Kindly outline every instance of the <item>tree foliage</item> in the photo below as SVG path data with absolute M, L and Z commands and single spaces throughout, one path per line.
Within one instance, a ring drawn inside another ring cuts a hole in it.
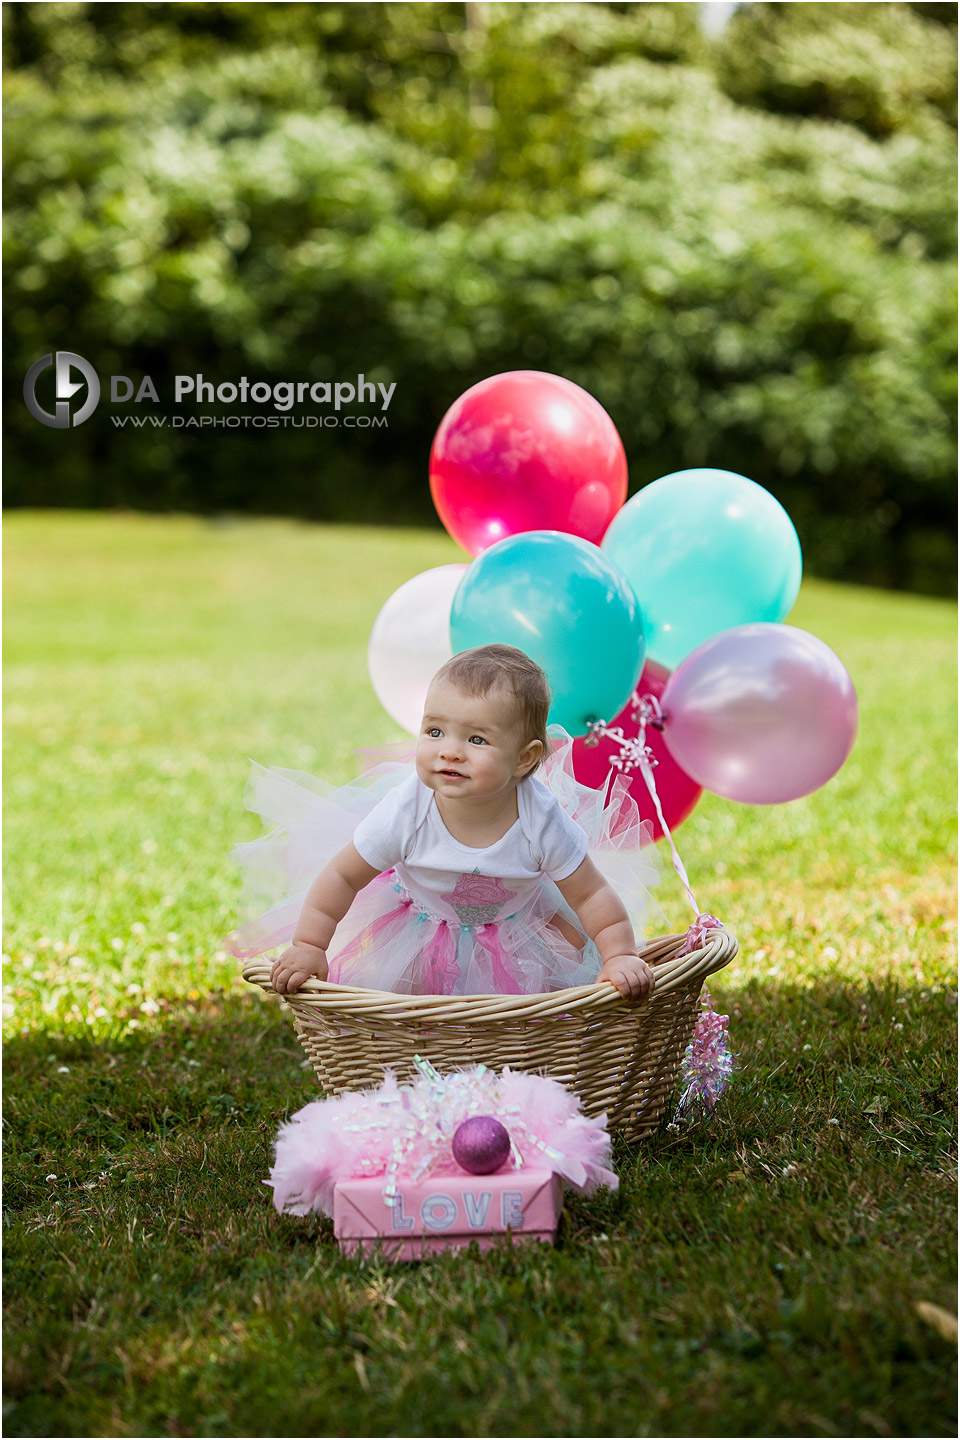
M 16 4 L 6 6 L 8 504 L 118 505 L 413 520 L 430 516 L 425 463 L 435 424 L 465 386 L 500 369 L 537 368 L 562 372 L 598 395 L 624 435 L 634 486 L 690 464 L 736 469 L 767 485 L 790 510 L 814 572 L 936 591 L 951 587 L 955 456 L 955 33 L 920 5 L 842 4 L 745 5 L 715 44 L 701 35 L 695 6 L 678 4 Z M 35 425 L 17 396 L 27 366 L 56 346 L 84 353 L 101 373 L 174 377 L 397 381 L 386 431 L 207 432 L 114 430 L 102 414 L 67 435 Z

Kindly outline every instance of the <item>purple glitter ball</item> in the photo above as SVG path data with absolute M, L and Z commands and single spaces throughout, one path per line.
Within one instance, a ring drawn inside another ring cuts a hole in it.
M 510 1154 L 510 1136 L 505 1127 L 493 1116 L 482 1115 L 469 1118 L 459 1125 L 453 1137 L 452 1148 L 453 1157 L 462 1168 L 472 1174 L 488 1174 L 500 1169 Z

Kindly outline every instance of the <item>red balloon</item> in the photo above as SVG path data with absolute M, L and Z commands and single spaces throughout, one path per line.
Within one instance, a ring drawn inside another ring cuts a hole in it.
M 667 824 L 672 832 L 691 814 L 702 793 L 702 788 L 679 765 L 664 744 L 663 733 L 647 725 L 646 742 L 658 762 L 653 771 L 654 781 Z M 620 751 L 613 740 L 603 739 L 595 746 L 587 746 L 584 739 L 579 737 L 574 740 L 572 753 L 575 777 L 596 790 L 606 783 L 610 774 L 609 759 Z M 640 770 L 627 772 L 631 795 L 639 807 L 641 819 L 652 821 L 655 841 L 664 835 Z M 645 664 L 636 691 L 641 696 L 650 694 L 659 699 L 670 676 L 668 669 L 649 659 Z M 639 725 L 632 715 L 632 705 L 629 701 L 623 711 L 609 725 L 621 728 L 626 738 L 635 738 L 639 732 Z
M 627 494 L 627 462 L 620 436 L 605 409 L 581 387 L 559 376 L 537 371 L 512 371 L 490 377 L 467 390 L 447 411 L 434 438 L 430 460 L 430 487 L 438 513 L 449 534 L 467 551 L 476 556 L 505 537 L 532 530 L 554 530 L 574 534 L 598 545 Z

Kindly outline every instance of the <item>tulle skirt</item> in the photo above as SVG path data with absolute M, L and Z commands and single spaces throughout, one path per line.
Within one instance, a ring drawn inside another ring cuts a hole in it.
M 328 951 L 330 981 L 405 994 L 539 993 L 592 982 L 601 967 L 597 950 L 555 885 L 545 877 L 522 913 L 493 924 L 466 926 L 426 913 L 407 891 L 402 865 L 366 885 L 337 929 Z M 226 942 L 238 957 L 258 956 L 290 943 L 307 890 L 318 872 L 350 841 L 358 823 L 389 790 L 410 775 L 409 745 L 365 753 L 368 770 L 350 784 L 337 788 L 306 774 L 253 766 L 246 804 L 275 828 L 261 839 L 237 846 L 233 856 L 245 871 L 243 906 L 249 919 Z M 648 890 L 660 873 L 649 824 L 642 822 L 625 780 L 618 776 L 607 796 L 579 783 L 573 773 L 570 737 L 561 735 L 541 775 L 567 812 L 586 831 L 592 858 L 623 900 L 639 938 L 652 911 L 660 913 Z

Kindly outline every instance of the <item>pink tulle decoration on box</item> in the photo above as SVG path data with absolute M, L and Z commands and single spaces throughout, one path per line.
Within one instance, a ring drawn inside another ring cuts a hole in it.
M 315 1210 L 332 1217 L 334 1185 L 342 1180 L 382 1176 L 384 1200 L 393 1204 L 398 1180 L 417 1182 L 432 1174 L 458 1169 L 452 1155 L 453 1138 L 462 1122 L 477 1115 L 494 1117 L 511 1137 L 509 1162 L 516 1170 L 527 1165 L 555 1172 L 579 1193 L 589 1194 L 601 1186 L 617 1189 L 618 1178 L 610 1168 L 611 1142 L 604 1118 L 584 1116 L 578 1097 L 548 1077 L 505 1069 L 500 1075 L 481 1064 L 442 1076 L 427 1062 L 417 1057 L 418 1077 L 408 1086 L 400 1087 L 389 1070 L 379 1088 L 309 1103 L 280 1128 L 276 1145 L 276 1160 L 268 1180 L 278 1211 L 301 1216 Z

